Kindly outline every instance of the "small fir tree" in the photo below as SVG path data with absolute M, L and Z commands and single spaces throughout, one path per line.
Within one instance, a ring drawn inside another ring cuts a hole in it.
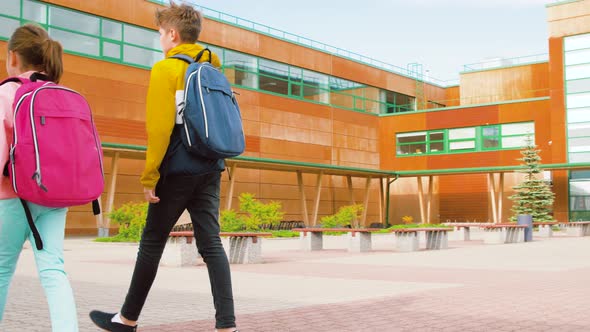
M 528 214 L 532 216 L 534 222 L 549 222 L 554 220 L 550 214 L 555 196 L 547 182 L 543 179 L 539 179 L 541 171 L 540 166 L 541 162 L 541 158 L 531 136 L 528 136 L 525 146 L 521 152 L 523 157 L 518 159 L 523 162 L 524 169 L 517 171 L 526 174 L 524 181 L 520 184 L 512 188 L 516 191 L 516 194 L 509 197 L 514 203 L 512 209 L 513 215 L 509 220 L 516 221 L 518 215 Z

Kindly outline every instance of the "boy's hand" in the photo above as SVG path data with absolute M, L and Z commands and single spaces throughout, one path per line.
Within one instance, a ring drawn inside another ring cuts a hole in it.
M 155 196 L 155 190 L 153 189 L 148 188 L 144 188 L 144 194 L 146 201 L 148 201 L 150 203 L 157 203 L 160 201 L 159 197 Z

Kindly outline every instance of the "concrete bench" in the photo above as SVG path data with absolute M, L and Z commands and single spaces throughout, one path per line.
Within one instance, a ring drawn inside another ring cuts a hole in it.
M 372 241 L 371 234 L 381 230 L 370 228 L 363 229 L 341 228 L 295 228 L 291 231 L 300 232 L 300 243 L 302 251 L 315 251 L 323 249 L 323 236 L 324 232 L 343 232 L 347 233 L 347 241 L 348 245 L 347 248 L 349 252 L 366 252 L 372 250 Z
M 425 232 L 426 242 L 426 249 L 431 250 L 448 249 L 448 232 L 452 229 L 448 228 L 401 228 L 399 229 L 391 229 L 390 232 L 394 234 L 395 242 L 395 248 L 397 251 L 406 252 L 417 251 L 419 248 L 418 232 Z
M 590 222 L 586 221 L 579 221 L 581 222 L 576 222 L 560 223 L 560 227 L 566 228 L 566 232 L 568 236 L 573 236 L 577 237 L 588 236 L 590 235 Z
M 453 227 L 452 240 L 461 241 L 471 241 L 471 230 L 474 228 L 480 228 L 486 226 L 493 225 L 490 223 L 477 223 L 443 223 L 443 225 Z
M 252 264 L 261 262 L 261 239 L 264 237 L 271 237 L 272 233 L 235 232 L 237 233 L 221 232 L 220 237 L 229 237 L 230 243 L 228 258 L 231 264 Z M 196 246 L 193 242 L 194 238 L 193 232 L 187 231 L 180 231 L 178 232 L 171 232 L 169 238 L 169 242 L 166 247 L 162 260 L 163 265 L 184 266 L 196 265 L 199 257 Z
M 485 231 L 484 243 L 489 244 L 519 243 L 524 241 L 524 230 L 527 226 L 526 225 L 506 224 L 498 224 L 494 225 L 484 226 L 481 228 Z
M 533 227 L 538 227 L 538 236 L 548 238 L 553 236 L 553 231 L 552 227 L 561 224 L 558 222 L 533 222 Z

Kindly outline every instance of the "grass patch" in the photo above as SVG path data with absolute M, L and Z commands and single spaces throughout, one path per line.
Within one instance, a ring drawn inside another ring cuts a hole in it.
M 113 237 L 102 237 L 94 239 L 94 242 L 107 243 L 136 243 L 140 242 L 134 239 L 124 238 L 115 236 Z
M 299 232 L 296 232 L 288 230 L 273 230 L 269 231 L 266 231 L 272 233 L 272 237 L 275 238 L 286 238 L 299 237 Z

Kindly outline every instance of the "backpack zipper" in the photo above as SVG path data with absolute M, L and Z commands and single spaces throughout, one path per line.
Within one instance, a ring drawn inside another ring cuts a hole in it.
M 207 64 L 203 64 L 197 71 L 190 74 L 187 79 L 187 86 L 185 87 L 184 104 L 186 108 L 188 92 L 190 88 L 191 80 L 194 75 L 197 75 L 198 87 L 200 97 L 205 127 L 205 135 L 208 139 L 208 123 L 206 111 L 206 107 L 204 102 L 202 90 L 201 75 L 201 69 Z M 188 128 L 187 121 L 184 121 L 184 125 L 185 133 L 189 147 L 193 145 L 192 144 L 189 133 Z M 184 109 L 183 112 L 184 115 Z
M 17 114 L 20 109 L 20 107 L 24 101 L 24 99 L 31 95 L 32 91 L 27 93 L 23 94 L 16 104 L 15 109 L 13 116 L 13 133 L 14 141 L 10 149 L 10 158 L 12 174 L 12 183 L 15 193 L 19 193 L 18 192 L 16 181 L 15 170 L 15 159 L 14 154 L 16 146 L 18 142 L 18 136 L 16 130 L 16 120 Z

